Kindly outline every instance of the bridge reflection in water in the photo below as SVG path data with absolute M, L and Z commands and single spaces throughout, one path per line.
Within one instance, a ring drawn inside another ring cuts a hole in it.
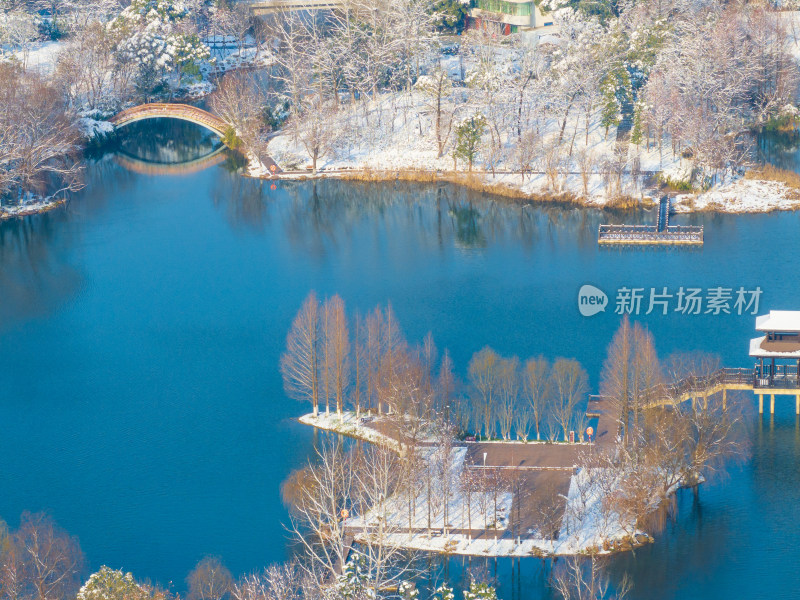
M 114 155 L 115 162 L 129 171 L 144 175 L 191 175 L 220 164 L 226 161 L 225 146 L 221 145 L 212 152 L 197 158 L 180 162 L 171 163 L 148 161 L 127 153 L 119 152 Z

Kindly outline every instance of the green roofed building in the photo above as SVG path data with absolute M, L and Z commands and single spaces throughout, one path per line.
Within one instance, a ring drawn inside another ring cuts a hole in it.
M 553 25 L 551 15 L 544 15 L 536 3 L 530 0 L 472 0 L 471 4 L 470 15 L 468 19 L 468 28 L 484 29 L 506 35 L 520 31 L 534 30 Z

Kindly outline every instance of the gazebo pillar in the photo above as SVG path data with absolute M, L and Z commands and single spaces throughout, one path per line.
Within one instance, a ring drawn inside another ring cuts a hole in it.
M 774 416 L 775 398 L 775 394 L 773 393 L 774 394 L 770 394 L 770 414 Z
M 723 410 L 727 409 L 726 408 L 727 392 L 727 388 L 723 387 L 722 394 L 722 402 Z
M 759 414 L 763 414 L 763 394 L 759 393 L 758 396 L 759 401 L 758 406 L 758 410 Z

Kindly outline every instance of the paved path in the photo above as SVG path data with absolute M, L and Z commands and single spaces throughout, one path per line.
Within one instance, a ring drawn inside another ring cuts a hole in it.
M 613 446 L 618 428 L 613 403 L 607 398 L 592 396 L 589 401 L 587 415 L 598 418 L 594 444 L 494 442 L 458 442 L 466 448 L 465 467 L 480 472 L 496 467 L 507 480 L 516 480 L 517 489 L 512 506 L 508 530 L 500 531 L 500 539 L 511 538 L 516 532 L 522 537 L 541 537 L 552 540 L 559 534 L 572 474 L 583 453 L 601 450 Z M 365 425 L 394 438 L 391 424 L 385 421 L 371 421 Z M 498 532 L 494 530 L 472 529 L 472 538 L 486 537 L 494 539 Z M 451 533 L 460 533 L 461 529 L 450 529 Z

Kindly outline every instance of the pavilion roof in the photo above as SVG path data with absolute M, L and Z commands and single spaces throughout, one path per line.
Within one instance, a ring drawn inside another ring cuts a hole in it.
M 800 311 L 790 311 L 772 310 L 766 315 L 756 317 L 756 330 L 767 332 L 800 332 Z
M 785 358 L 800 359 L 800 340 L 796 339 L 792 340 L 767 340 L 767 336 L 751 339 L 749 356 L 759 358 Z

